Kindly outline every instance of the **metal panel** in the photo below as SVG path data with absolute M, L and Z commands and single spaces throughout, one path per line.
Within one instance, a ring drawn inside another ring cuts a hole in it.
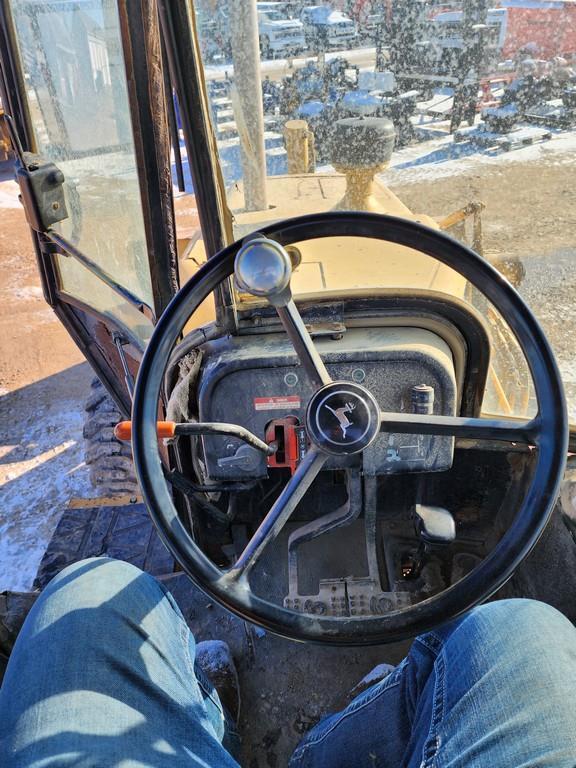
M 170 136 L 167 116 L 157 6 L 155 0 L 119 0 L 118 6 L 138 172 L 156 317 L 161 314 L 178 288 L 178 277 L 175 220 L 172 197 L 172 185 L 170 161 Z
M 158 7 L 172 84 L 177 94 L 188 160 L 193 180 L 197 206 L 207 257 L 212 256 L 233 240 L 231 215 L 226 202 L 219 164 L 216 144 L 209 118 L 209 107 L 204 85 L 204 79 L 193 14 L 188 0 L 158 0 Z M 227 280 L 215 291 L 218 323 L 229 329 L 235 325 L 232 297 Z

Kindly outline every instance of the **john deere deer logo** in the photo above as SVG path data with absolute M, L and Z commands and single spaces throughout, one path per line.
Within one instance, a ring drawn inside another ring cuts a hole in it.
M 337 419 L 342 432 L 342 438 L 345 439 L 348 428 L 353 425 L 353 422 L 349 420 L 347 414 L 353 412 L 356 407 L 354 403 L 348 403 L 341 408 L 333 409 L 326 404 L 324 405 Z

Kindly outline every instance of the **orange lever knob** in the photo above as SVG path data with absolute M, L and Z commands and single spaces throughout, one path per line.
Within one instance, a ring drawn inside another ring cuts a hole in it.
M 119 440 L 128 442 L 131 441 L 132 435 L 132 421 L 122 421 L 115 426 L 114 431 L 115 437 Z M 177 423 L 169 421 L 157 421 L 157 434 L 159 438 L 169 438 L 174 437 Z

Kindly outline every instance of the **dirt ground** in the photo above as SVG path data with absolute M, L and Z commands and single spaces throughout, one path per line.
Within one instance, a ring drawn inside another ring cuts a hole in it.
M 574 186 L 574 161 L 563 163 L 556 157 L 553 162 L 523 163 L 484 166 L 473 172 L 404 184 L 393 184 L 394 191 L 412 210 L 440 217 L 471 200 L 479 200 L 485 203 L 483 234 L 486 254 L 490 257 L 513 255 L 522 258 L 574 247 L 574 233 L 576 226 L 576 190 Z
M 31 239 L 22 209 L 16 198 L 16 183 L 11 181 L 13 174 L 9 163 L 0 165 L 0 182 L 3 193 L 0 203 L 0 338 L 0 386 L 5 390 L 13 390 L 34 381 L 45 378 L 83 360 L 82 356 L 59 323 L 43 297 Z
M 574 338 L 576 333 L 576 272 L 574 268 L 576 257 L 576 190 L 573 182 L 576 159 L 574 153 L 556 153 L 551 146 L 542 145 L 510 153 L 501 158 L 501 164 L 494 160 L 457 173 L 435 176 L 426 172 L 419 176 L 417 167 L 409 172 L 415 180 L 406 182 L 406 173 L 392 169 L 388 175 L 391 188 L 415 212 L 424 212 L 440 218 L 471 200 L 481 200 L 486 206 L 482 216 L 484 252 L 485 257 L 496 264 L 503 259 L 516 259 L 521 262 L 524 275 L 517 288 L 535 313 L 552 343 L 563 376 L 571 419 L 576 419 L 576 372 Z

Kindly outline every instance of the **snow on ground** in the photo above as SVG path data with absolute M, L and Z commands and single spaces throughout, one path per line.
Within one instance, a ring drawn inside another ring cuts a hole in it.
M 396 150 L 393 155 L 390 167 L 386 172 L 387 183 L 405 183 L 464 174 L 481 166 L 499 166 L 512 163 L 540 162 L 564 164 L 576 162 L 576 132 L 560 131 L 553 131 L 551 139 L 509 151 L 483 149 L 470 142 L 455 143 L 451 136 L 444 136 Z
M 576 164 L 576 131 L 548 129 L 553 136 L 549 139 L 506 151 L 499 148 L 482 147 L 470 141 L 456 142 L 448 132 L 449 121 L 416 116 L 413 121 L 416 130 L 425 129 L 430 137 L 394 151 L 390 165 L 380 177 L 391 185 L 436 179 L 465 174 L 480 167 L 501 166 L 513 163 L 544 162 L 548 164 Z M 227 162 L 222 149 L 221 153 L 227 184 L 231 183 L 242 176 L 238 147 L 238 157 L 235 162 Z M 192 183 L 185 144 L 181 138 L 180 150 L 187 192 L 192 191 Z M 333 173 L 334 169 L 330 164 L 316 167 L 317 173 Z M 175 179 L 175 158 L 172 152 L 173 175 Z M 268 169 L 268 176 L 275 173 Z
M 14 287 L 11 291 L 13 298 L 20 300 L 24 300 L 42 298 L 43 294 L 40 286 L 17 286 L 19 287 Z
M 0 396 L 0 589 L 29 590 L 44 551 L 61 514 L 72 497 L 87 498 L 93 495 L 83 454 L 82 428 L 83 424 L 82 396 L 91 376 L 86 365 L 82 365 L 83 372 L 73 369 Z
M 5 180 L 0 183 L 0 209 L 21 208 L 21 205 L 18 199 L 19 189 L 18 185 L 15 181 L 9 180 Z
M 267 60 L 261 62 L 261 70 L 264 75 L 281 74 L 289 74 L 295 69 L 303 68 L 308 62 L 316 63 L 318 59 L 317 55 L 310 54 L 290 59 L 284 58 L 278 58 Z M 365 65 L 369 63 L 373 65 L 376 53 L 376 47 L 360 47 L 355 49 L 330 51 L 325 54 L 325 60 L 329 61 L 344 57 L 351 65 Z M 235 72 L 232 62 L 206 65 L 204 69 L 207 81 L 222 79 L 227 75 L 231 78 Z

